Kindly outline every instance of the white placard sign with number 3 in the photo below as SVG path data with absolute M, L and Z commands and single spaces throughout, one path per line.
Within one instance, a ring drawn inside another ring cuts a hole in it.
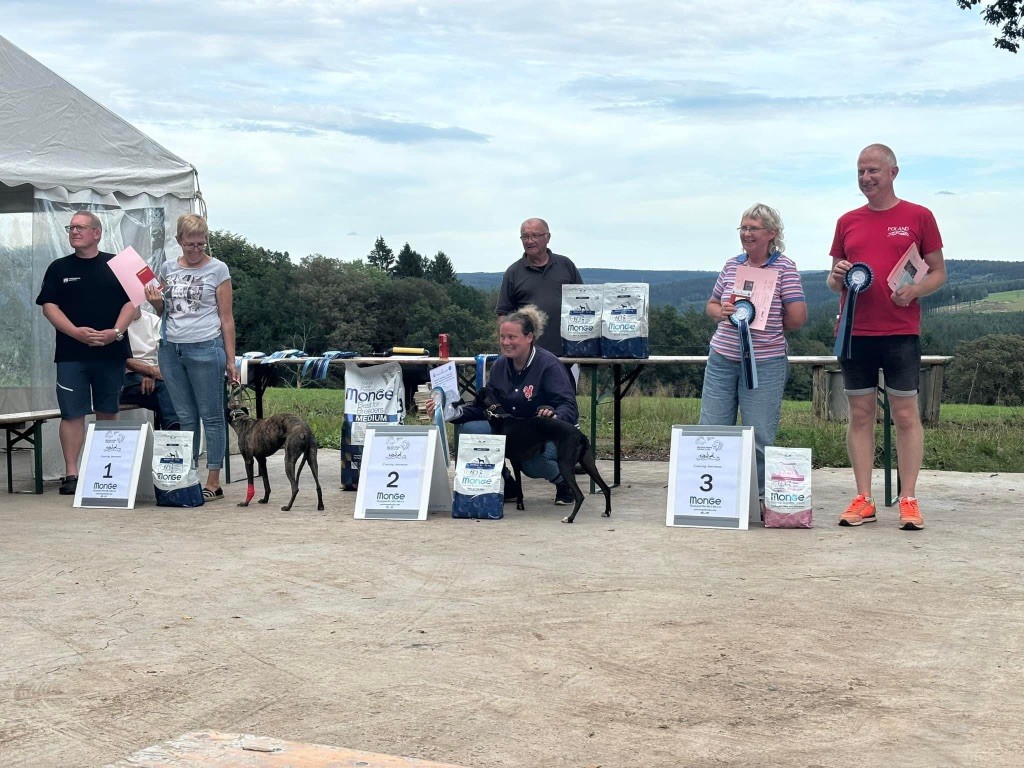
M 759 519 L 759 509 L 752 427 L 683 426 L 675 424 L 672 428 L 668 503 L 666 525 L 671 526 L 740 529 L 747 529 L 749 519 Z
M 434 426 L 378 425 L 367 429 L 355 508 L 355 519 L 425 520 L 429 511 L 450 511 L 452 500 L 450 483 L 442 454 L 438 429 Z

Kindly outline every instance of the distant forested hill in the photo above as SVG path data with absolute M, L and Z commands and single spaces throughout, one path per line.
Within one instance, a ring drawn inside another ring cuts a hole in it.
M 983 299 L 990 293 L 1024 288 L 1024 262 L 946 260 L 948 283 L 922 304 L 926 310 L 944 306 L 970 305 Z M 587 283 L 622 282 L 647 282 L 651 288 L 651 303 L 656 306 L 669 305 L 683 310 L 703 307 L 712 291 L 718 272 L 689 270 L 629 270 L 594 268 L 581 268 L 581 273 Z M 836 303 L 836 296 L 824 285 L 828 270 L 808 270 L 800 272 L 809 308 Z M 459 278 L 464 284 L 492 291 L 500 286 L 503 273 L 460 273 Z
M 580 271 L 587 283 L 624 282 L 646 282 L 653 286 L 659 284 L 711 277 L 712 284 L 718 273 L 714 272 L 679 270 L 635 270 L 592 268 L 581 268 Z M 495 289 L 500 286 L 503 273 L 468 272 L 458 274 L 459 280 L 467 285 L 483 289 Z

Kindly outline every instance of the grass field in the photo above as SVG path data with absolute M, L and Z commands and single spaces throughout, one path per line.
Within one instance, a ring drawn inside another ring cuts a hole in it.
M 951 404 L 941 406 L 941 424 L 926 428 L 924 468 L 936 470 L 986 472 L 1024 472 L 1024 408 Z M 622 435 L 623 457 L 629 459 L 663 460 L 668 458 L 671 424 L 694 424 L 698 420 L 700 404 L 698 399 L 656 397 L 628 397 L 623 402 Z M 783 406 L 783 418 L 776 445 L 812 448 L 815 466 L 849 467 L 845 444 L 845 423 L 818 422 L 811 416 L 811 403 L 786 401 Z M 267 390 L 265 398 L 266 413 L 291 412 L 300 414 L 310 422 L 322 447 L 339 448 L 343 408 L 341 390 L 275 388 Z M 612 407 L 610 402 L 598 405 L 598 453 L 602 458 L 610 456 L 612 436 Z M 588 435 L 590 428 L 590 397 L 580 397 L 581 427 Z
M 1019 290 L 1007 291 L 990 294 L 983 300 L 970 305 L 969 312 L 1017 312 L 1024 311 L 1024 288 Z M 957 311 L 956 307 L 943 307 L 939 311 L 948 313 Z

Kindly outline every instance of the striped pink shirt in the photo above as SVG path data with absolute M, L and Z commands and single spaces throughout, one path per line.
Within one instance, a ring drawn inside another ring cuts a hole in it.
M 780 271 L 765 330 L 751 329 L 755 360 L 763 360 L 787 356 L 787 345 L 783 330 L 782 315 L 782 304 L 806 301 L 797 267 L 794 262 L 782 253 L 775 251 L 761 268 Z M 726 319 L 719 323 L 710 343 L 711 348 L 728 359 L 736 361 L 741 359 L 738 329 Z M 731 299 L 737 266 L 747 263 L 747 254 L 742 254 L 728 260 L 720 273 L 713 291 L 712 298 L 721 302 L 723 296 Z

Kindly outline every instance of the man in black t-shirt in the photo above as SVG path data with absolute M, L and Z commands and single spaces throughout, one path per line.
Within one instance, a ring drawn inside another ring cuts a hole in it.
M 36 303 L 41 306 L 44 316 L 56 329 L 55 362 L 57 366 L 56 391 L 61 414 L 59 432 L 66 469 L 59 493 L 73 495 L 77 486 L 79 456 L 85 439 L 84 416 L 95 411 L 97 420 L 111 420 L 117 416 L 126 360 L 132 355 L 125 331 L 138 313 L 107 263 L 114 255 L 99 251 L 98 245 L 102 236 L 102 223 L 92 212 L 80 211 L 73 216 L 67 229 L 74 254 L 53 261 L 47 268 Z
M 569 258 L 552 252 L 548 247 L 551 232 L 544 219 L 532 218 L 522 222 L 520 239 L 525 253 L 505 271 L 499 292 L 496 310 L 497 316 L 503 316 L 532 303 L 548 315 L 546 330 L 534 343 L 558 356 L 562 356 L 562 339 L 560 335 L 561 297 L 562 286 L 566 284 L 584 284 L 578 269 Z

